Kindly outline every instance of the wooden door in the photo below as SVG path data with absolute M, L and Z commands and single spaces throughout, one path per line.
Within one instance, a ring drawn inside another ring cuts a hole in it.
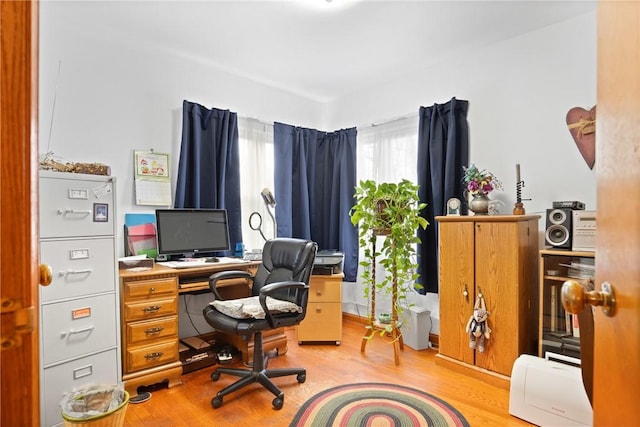
M 596 148 L 597 202 L 596 290 L 606 280 L 615 289 L 617 309 L 614 317 L 606 317 L 600 308 L 596 308 L 594 314 L 594 426 L 640 426 L 637 391 L 640 384 L 640 270 L 638 266 L 640 254 L 640 3 L 636 0 L 627 2 L 601 1 L 598 8 L 598 59 Z
M 38 24 L 38 3 L 23 1 L 1 1 L 0 6 L 0 94 L 0 132 L 1 136 L 0 159 L 0 232 L 2 320 L 2 347 L 0 360 L 2 409 L 0 425 L 5 426 L 39 426 L 38 323 L 38 244 L 37 183 L 38 165 L 37 154 L 38 62 L 37 58 Z
M 465 331 L 466 324 L 473 310 L 474 296 L 474 224 L 471 220 L 463 222 L 443 222 L 439 223 L 440 259 L 440 330 L 439 353 L 471 365 L 475 364 L 474 351 L 470 349 L 468 335 Z M 464 295 L 466 289 L 468 296 Z
M 489 339 L 486 343 L 484 352 L 476 351 L 475 365 L 510 377 L 513 364 L 519 353 L 518 338 L 519 322 L 520 317 L 526 313 L 519 313 L 518 298 L 519 288 L 523 285 L 519 279 L 519 267 L 521 263 L 519 259 L 518 242 L 518 222 L 477 222 L 476 227 L 475 245 L 476 295 L 482 292 L 489 315 L 488 324 L 492 331 Z

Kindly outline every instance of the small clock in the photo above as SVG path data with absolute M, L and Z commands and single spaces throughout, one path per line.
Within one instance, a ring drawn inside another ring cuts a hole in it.
M 460 215 L 461 203 L 461 201 L 457 198 L 450 198 L 447 202 L 447 215 Z

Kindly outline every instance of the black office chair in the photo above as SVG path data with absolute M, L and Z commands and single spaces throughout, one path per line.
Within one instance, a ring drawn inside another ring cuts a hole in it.
M 217 382 L 222 372 L 242 378 L 219 391 L 211 401 L 213 408 L 219 408 L 223 402 L 223 397 L 250 384 L 258 382 L 276 396 L 272 403 L 275 409 L 281 409 L 284 402 L 284 394 L 269 378 L 296 375 L 299 383 L 306 381 L 306 370 L 301 368 L 275 369 L 267 369 L 269 355 L 265 354 L 262 344 L 263 331 L 300 324 L 306 314 L 310 278 L 317 249 L 317 244 L 311 241 L 288 238 L 276 238 L 265 243 L 262 255 L 262 263 L 254 276 L 245 271 L 228 271 L 216 273 L 211 276 L 209 283 L 216 300 L 203 309 L 204 318 L 215 330 L 238 335 L 247 340 L 254 338 L 254 349 L 252 369 L 217 367 L 211 375 L 211 379 Z M 222 301 L 217 288 L 218 281 L 232 278 L 245 278 L 253 281 L 252 288 L 253 298 Z

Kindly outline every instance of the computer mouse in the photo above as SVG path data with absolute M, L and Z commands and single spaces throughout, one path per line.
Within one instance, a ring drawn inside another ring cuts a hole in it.
M 209 263 L 215 262 L 219 262 L 219 258 L 215 257 L 210 257 L 206 259 L 206 262 Z

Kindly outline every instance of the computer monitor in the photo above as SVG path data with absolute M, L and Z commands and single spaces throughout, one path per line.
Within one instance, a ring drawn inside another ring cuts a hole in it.
M 227 218 L 227 211 L 223 209 L 156 209 L 156 221 L 158 245 L 158 255 L 190 257 L 208 256 L 215 252 L 230 251 L 229 232 Z

